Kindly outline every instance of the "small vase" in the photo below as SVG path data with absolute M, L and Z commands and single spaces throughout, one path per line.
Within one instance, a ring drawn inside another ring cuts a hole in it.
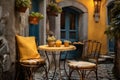
M 60 47 L 62 45 L 62 41 L 61 40 L 57 40 L 55 44 L 56 44 L 56 47 Z
M 55 45 L 55 41 L 48 41 L 48 46 L 50 47 L 54 47 Z
M 65 41 L 67 42 L 64 42 L 64 46 L 67 47 L 69 47 L 69 42 Z

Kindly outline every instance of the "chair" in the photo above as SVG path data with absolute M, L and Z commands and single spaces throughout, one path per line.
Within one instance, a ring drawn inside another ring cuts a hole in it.
M 48 79 L 47 72 L 46 64 L 45 61 L 46 59 L 41 56 L 38 52 L 35 40 L 35 37 L 28 37 L 18 36 L 17 34 L 16 39 L 16 44 L 17 42 L 16 47 L 17 47 L 16 52 L 17 52 L 16 59 L 16 71 L 17 69 L 16 74 L 17 72 L 16 76 L 16 80 L 33 80 L 33 76 L 35 72 L 38 68 L 43 68 L 45 70 L 46 80 Z
M 98 66 L 97 68 L 98 62 L 98 60 L 101 48 L 101 43 L 97 41 L 93 40 L 86 40 L 88 41 L 84 41 L 83 51 L 82 58 L 81 60 L 77 61 L 74 60 L 73 62 L 73 60 L 69 61 L 68 60 L 68 65 L 70 69 L 69 75 L 69 79 L 71 79 L 72 72 L 75 70 L 78 72 L 81 78 L 81 80 L 85 80 L 91 72 L 92 71 L 94 71 L 96 75 L 96 80 L 98 80 L 97 72 Z

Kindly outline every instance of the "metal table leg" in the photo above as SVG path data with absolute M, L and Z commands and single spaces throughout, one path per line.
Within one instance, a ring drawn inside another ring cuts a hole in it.
M 57 54 L 55 52 L 52 52 L 51 54 L 53 61 L 54 68 L 52 78 L 52 80 L 54 80 L 56 74 L 60 74 L 59 75 L 60 78 L 58 78 L 62 80 L 60 67 L 60 54 L 58 54 L 59 55 L 59 59 L 57 59 L 57 57 L 56 58 Z M 51 68 L 50 66 L 51 66 L 50 62 L 51 63 L 49 58 L 47 52 L 45 52 L 47 58 L 48 64 L 48 74 Z M 57 61 L 57 60 L 58 60 L 58 64 Z M 58 72 L 57 71 L 58 69 Z

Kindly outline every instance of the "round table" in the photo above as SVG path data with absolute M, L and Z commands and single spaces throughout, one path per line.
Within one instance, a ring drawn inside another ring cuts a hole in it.
M 53 65 L 55 68 L 53 74 L 52 79 L 54 79 L 56 72 L 57 74 L 56 70 L 58 69 L 59 71 L 60 79 L 62 80 L 60 68 L 60 62 L 61 52 L 66 51 L 71 51 L 76 49 L 77 48 L 73 45 L 68 45 L 70 46 L 66 47 L 63 45 L 62 45 L 59 47 L 54 46 L 56 47 L 50 47 L 47 45 L 41 45 L 37 48 L 40 50 L 45 51 L 45 54 L 47 58 L 48 64 L 48 73 L 50 69 L 51 64 L 50 66 L 50 62 L 51 63 L 48 55 L 50 54 L 52 56 L 53 62 L 51 62 L 55 65 Z M 64 69 L 67 76 L 68 76 L 67 73 L 66 69 L 65 68 L 65 59 L 64 61 Z M 59 58 L 56 58 L 56 55 L 59 55 Z M 57 65 L 58 63 L 58 67 Z M 57 61 L 58 61 L 58 62 L 57 63 Z
M 42 45 L 37 48 L 40 50 L 49 51 L 53 52 L 54 51 L 66 51 L 75 50 L 77 48 L 73 45 L 69 45 L 71 46 L 66 47 L 63 45 L 62 45 L 59 47 L 54 46 L 56 47 L 50 47 L 47 45 Z

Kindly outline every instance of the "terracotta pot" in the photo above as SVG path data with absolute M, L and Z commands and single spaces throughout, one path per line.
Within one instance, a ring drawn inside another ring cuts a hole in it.
M 36 17 L 29 16 L 29 23 L 31 24 L 35 24 L 35 25 L 39 23 L 39 19 L 40 18 Z
M 55 45 L 55 41 L 48 41 L 48 46 L 50 47 L 54 47 Z
M 27 7 L 17 7 L 17 9 L 20 13 L 21 12 L 25 13 L 27 9 Z
M 58 13 L 57 12 L 47 11 L 47 14 L 50 16 L 58 16 Z

